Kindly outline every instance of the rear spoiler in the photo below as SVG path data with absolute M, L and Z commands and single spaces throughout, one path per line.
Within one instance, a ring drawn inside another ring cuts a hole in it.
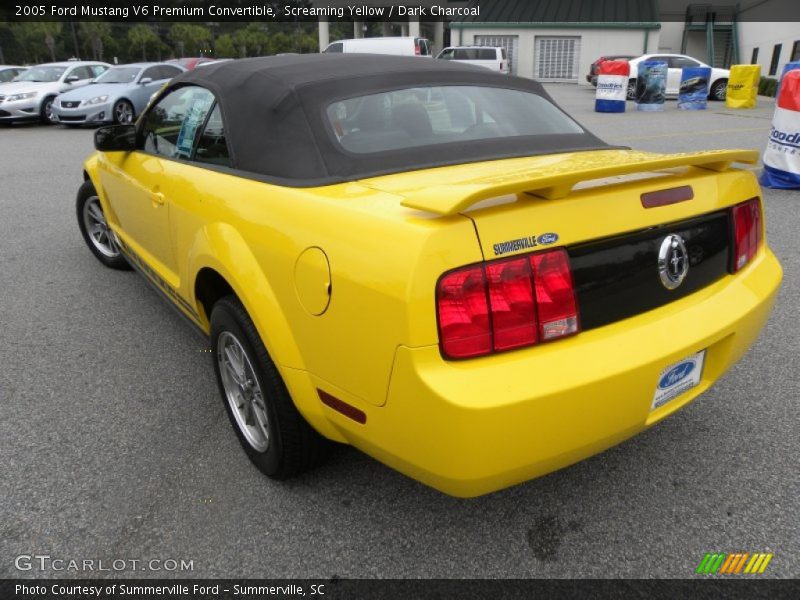
M 402 206 L 426 211 L 440 215 L 454 215 L 483 200 L 505 195 L 523 193 L 551 200 L 566 197 L 575 185 L 581 182 L 609 177 L 680 167 L 696 167 L 717 172 L 727 170 L 734 163 L 756 164 L 759 154 L 754 150 L 724 150 L 689 153 L 663 154 L 624 150 L 615 150 L 607 153 L 603 151 L 577 153 L 558 162 L 541 167 L 505 170 L 500 166 L 496 175 L 466 181 L 433 186 L 408 192 L 401 202 Z

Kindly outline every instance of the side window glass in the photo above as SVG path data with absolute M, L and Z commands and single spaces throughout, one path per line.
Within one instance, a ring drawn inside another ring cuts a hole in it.
M 140 133 L 140 146 L 145 152 L 171 158 L 190 159 L 198 130 L 202 126 L 214 100 L 213 94 L 206 89 L 196 86 L 186 86 L 173 90 L 158 101 L 145 115 Z
M 198 162 L 226 166 L 231 166 L 225 134 L 224 126 L 219 105 L 215 105 L 202 132 L 199 137 L 195 153 L 194 160 Z
M 67 78 L 72 77 L 77 77 L 79 81 L 87 79 L 95 77 L 94 76 L 88 67 L 84 66 L 82 67 L 78 67 L 72 70 L 67 76 Z
M 343 44 L 341 43 L 336 43 L 332 44 L 326 48 L 325 53 L 342 53 L 343 51 Z
M 157 81 L 159 78 L 158 67 L 149 67 L 143 72 L 141 78 L 138 80 L 140 81 L 145 78 L 149 78 L 153 81 Z
M 93 77 L 97 77 L 104 73 L 107 69 L 108 68 L 102 65 L 94 65 L 89 68 L 91 69 Z
M 175 67 L 163 65 L 158 68 L 157 78 L 160 80 L 166 79 L 170 79 L 178 75 L 183 71 Z
M 700 64 L 696 61 L 688 58 L 680 57 L 672 57 L 670 66 L 673 68 L 696 67 Z

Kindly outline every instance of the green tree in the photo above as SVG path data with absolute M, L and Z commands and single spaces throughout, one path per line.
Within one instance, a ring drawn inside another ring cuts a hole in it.
M 11 24 L 12 37 L 21 49 L 26 61 L 38 63 L 48 58 L 52 61 L 56 61 L 56 50 L 63 24 L 52 22 L 24 22 Z
M 148 46 L 155 46 L 161 42 L 158 37 L 151 27 L 146 24 L 141 23 L 133 26 L 128 32 L 127 37 L 132 49 L 141 49 L 142 60 L 147 62 L 147 50 Z
M 213 37 L 209 29 L 205 26 L 187 23 L 176 23 L 171 27 L 169 36 L 172 41 L 179 56 L 194 56 L 209 53 Z
M 57 22 L 39 22 L 44 38 L 44 42 L 48 49 L 50 54 L 51 61 L 56 62 L 56 39 L 60 36 L 62 29 L 62 24 Z
M 234 58 L 236 54 L 236 47 L 230 34 L 223 34 L 217 38 L 214 45 L 215 47 L 215 56 L 218 58 Z
M 91 54 L 93 60 L 103 60 L 107 44 L 114 42 L 111 33 L 111 26 L 108 22 L 92 21 L 84 21 L 80 23 L 79 32 L 83 47 L 87 55 Z
M 265 30 L 264 26 L 257 23 L 251 23 L 244 28 L 237 31 L 233 36 L 233 42 L 240 52 L 240 57 L 255 56 L 259 56 L 266 53 L 270 50 L 270 39 Z

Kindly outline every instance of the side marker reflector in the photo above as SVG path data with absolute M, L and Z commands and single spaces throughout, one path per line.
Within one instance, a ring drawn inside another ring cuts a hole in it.
M 367 419 L 366 414 L 359 409 L 333 396 L 328 393 L 318 389 L 318 395 L 322 403 L 336 411 L 361 424 L 365 424 Z

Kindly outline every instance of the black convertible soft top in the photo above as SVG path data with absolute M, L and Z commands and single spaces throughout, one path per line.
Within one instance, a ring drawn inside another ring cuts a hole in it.
M 540 84 L 531 80 L 494 73 L 485 68 L 426 58 L 360 54 L 320 54 L 316 55 L 290 55 L 234 60 L 203 66 L 182 74 L 172 80 L 168 89 L 190 84 L 202 86 L 213 92 L 220 104 L 234 170 L 284 185 L 302 187 L 348 181 L 384 174 L 447 165 L 510 157 L 607 148 L 607 144 L 588 132 L 571 134 L 520 136 L 441 144 L 362 154 L 348 152 L 338 142 L 324 113 L 330 104 L 339 100 L 410 87 L 450 85 L 476 85 L 520 90 L 536 94 L 552 101 Z

